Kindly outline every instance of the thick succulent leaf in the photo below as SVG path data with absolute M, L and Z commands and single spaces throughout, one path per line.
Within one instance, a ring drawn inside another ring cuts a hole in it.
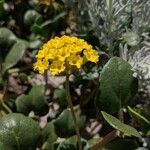
M 42 132 L 44 143 L 42 147 L 42 150 L 54 150 L 54 143 L 57 139 L 58 138 L 55 132 L 55 130 L 54 126 L 52 122 L 49 122 L 44 128 Z
M 54 122 L 55 130 L 56 130 L 56 134 L 61 137 L 69 137 L 75 134 L 74 124 L 71 113 L 70 109 L 65 109 Z M 80 129 L 80 130 L 84 127 L 86 118 L 85 116 L 81 116 L 78 114 L 76 114 L 77 122 Z M 64 127 L 66 128 L 61 128 Z
M 148 108 L 137 109 L 137 111 L 133 110 L 132 108 L 128 106 L 128 110 L 130 115 L 133 119 L 139 123 L 140 123 L 141 127 L 142 130 L 145 135 L 149 136 L 150 134 L 150 120 L 149 116 L 150 116 L 149 112 L 149 108 L 147 109 Z
M 40 49 L 38 48 L 42 45 L 42 41 L 40 40 L 35 40 L 33 41 L 32 41 L 29 43 L 29 47 L 32 49 Z
M 138 85 L 137 81 L 133 76 L 133 72 L 129 63 L 120 58 L 116 57 L 114 57 L 110 59 L 103 68 L 101 73 L 100 84 L 99 92 L 96 98 L 96 103 L 99 110 L 102 110 L 110 113 L 114 113 L 119 111 L 119 109 L 131 103 L 137 91 Z
M 27 149 L 34 150 L 39 139 L 41 134 L 40 130 L 37 123 L 33 120 L 30 118 L 20 114 L 14 114 L 16 113 L 7 115 L 0 119 L 0 141 L 4 146 L 8 146 L 15 150 L 23 150 Z
M 32 109 L 32 103 L 31 98 L 30 100 L 28 95 L 23 95 L 25 94 L 18 96 L 15 102 L 16 104 L 16 106 L 17 112 L 22 113 L 26 115 L 30 114 L 29 113 Z
M 122 132 L 124 135 L 129 136 L 134 136 L 140 138 L 141 138 L 141 136 L 138 131 L 134 128 L 121 122 L 121 121 L 111 115 L 106 113 L 106 112 L 103 111 L 101 112 L 104 118 L 107 122 L 108 124 L 109 122 L 109 125 L 113 127 L 113 128 L 118 130 Z
M 64 89 L 55 89 L 54 91 L 53 98 L 57 101 L 55 102 L 59 103 L 60 107 L 61 107 L 63 108 L 67 106 L 66 94 L 66 90 Z
M 2 28 L 0 28 L 0 50 L 3 50 L 9 47 L 10 46 L 11 46 L 15 43 L 17 38 L 16 37 L 14 33 L 8 29 L 4 27 Z
M 35 113 L 39 115 L 46 115 L 44 114 L 48 113 L 49 108 L 48 105 L 47 101 L 45 99 L 44 90 L 44 86 L 34 86 L 29 93 L 29 98 L 32 102 L 32 107 Z
M 34 24 L 36 21 L 41 20 L 42 22 L 42 18 L 41 13 L 40 15 L 37 11 L 33 10 L 29 10 L 25 13 L 24 18 L 24 22 L 26 25 L 30 25 L 30 26 Z
M 56 89 L 54 92 L 53 98 L 56 99 L 66 100 L 66 93 L 65 89 Z
M 29 42 L 28 41 L 23 39 L 17 38 L 17 42 L 19 42 L 25 45 L 27 49 L 29 46 Z
M 36 113 L 35 114 L 42 116 L 46 114 L 47 112 L 48 114 L 49 106 L 48 108 L 48 103 L 45 99 L 44 90 L 44 86 L 33 86 L 28 95 L 22 95 L 17 98 L 15 104 L 16 102 L 16 105 L 17 111 L 26 115 L 32 110 Z
M 117 141 L 113 141 L 108 144 L 107 144 L 100 150 L 136 150 L 137 147 L 138 149 L 138 146 L 136 142 L 132 140 L 115 140 Z
M 22 57 L 26 49 L 26 45 L 22 42 L 20 41 L 16 43 L 15 43 L 11 49 L 10 50 L 5 59 L 3 64 L 2 65 L 2 70 L 3 74 L 10 68 L 17 64 L 18 62 Z
M 66 14 L 67 13 L 63 12 L 57 15 L 51 20 L 47 20 L 41 24 L 40 25 L 36 23 L 32 25 L 34 26 L 31 27 L 31 31 L 36 34 L 40 34 L 42 36 L 46 38 L 48 38 L 50 34 L 51 35 L 56 29 L 57 31 L 58 24 L 60 20 L 66 16 Z
M 140 114 L 134 110 L 129 106 L 128 107 L 128 111 L 132 118 L 139 122 L 139 123 L 144 124 L 150 125 L 150 121 Z

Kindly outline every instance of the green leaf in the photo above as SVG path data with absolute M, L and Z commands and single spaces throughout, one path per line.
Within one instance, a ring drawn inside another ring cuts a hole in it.
M 38 34 L 46 38 L 50 37 L 48 36 L 50 35 L 55 31 L 57 30 L 58 24 L 60 20 L 66 16 L 66 14 L 67 13 L 63 12 L 57 15 L 52 19 L 51 20 L 47 20 L 41 24 L 40 25 L 36 23 L 32 25 L 31 30 L 33 33 Z
M 17 42 L 19 43 L 19 42 L 25 45 L 25 46 L 27 49 L 30 45 L 28 41 L 23 39 L 17 38 Z
M 43 28 L 44 28 L 48 26 L 54 24 L 58 21 L 66 16 L 66 12 L 63 12 L 55 16 L 52 20 L 48 20 L 44 22 L 41 26 Z
M 72 144 L 68 142 L 67 142 L 60 144 L 57 149 L 58 150 L 77 150 L 75 146 Z
M 65 101 L 66 99 L 66 93 L 65 89 L 55 89 L 53 97 L 55 99 L 60 99 Z
M 63 108 L 67 106 L 66 94 L 66 90 L 64 89 L 55 89 L 54 91 L 53 98 L 57 101 L 55 102 L 59 103 L 59 105 Z
M 32 102 L 32 107 L 35 113 L 42 116 L 48 113 L 49 110 L 48 103 L 45 99 L 44 90 L 44 86 L 34 86 L 29 93 L 29 98 Z
M 49 110 L 48 103 L 45 99 L 44 90 L 44 86 L 33 86 L 28 95 L 23 95 L 19 96 L 16 100 L 16 105 L 17 111 L 26 115 L 32 110 L 36 113 L 35 114 L 42 116 L 48 113 Z
M 123 135 L 130 136 L 134 136 L 140 138 L 142 138 L 138 131 L 134 128 L 121 122 L 121 121 L 111 115 L 106 113 L 107 112 L 101 111 L 102 114 L 104 118 L 107 122 L 109 125 L 118 130 L 122 132 L 123 133 L 125 134 Z
M 133 119 L 134 119 L 140 123 L 150 125 L 150 121 L 140 114 L 132 109 L 129 105 L 128 108 L 129 113 Z
M 78 146 L 77 141 L 78 143 L 77 138 L 77 136 L 75 135 L 71 137 L 66 140 L 68 142 L 72 144 L 77 148 L 75 149 L 78 149 L 77 144 Z M 81 139 L 83 150 L 89 150 L 89 145 L 86 139 L 81 138 Z
M 59 144 L 58 148 L 56 149 L 59 150 L 67 150 L 65 149 L 70 150 L 76 150 L 80 149 L 76 146 L 78 145 L 77 142 L 77 136 L 76 135 L 71 137 L 70 137 L 63 142 L 64 143 Z M 82 145 L 82 149 L 85 150 L 89 150 L 89 145 L 87 141 L 88 140 L 86 140 L 82 138 L 81 139 Z
M 89 146 L 92 147 L 98 143 L 102 138 L 91 138 L 93 139 L 89 139 L 88 142 Z
M 135 141 L 131 140 L 127 140 L 123 139 L 125 140 L 117 140 L 113 141 L 108 144 L 107 144 L 100 150 L 136 150 L 134 149 L 138 148 L 137 143 Z
M 22 113 L 26 115 L 30 114 L 29 113 L 32 109 L 32 102 L 28 95 L 23 95 L 25 94 L 18 96 L 15 102 L 16 104 L 16 106 L 17 112 Z
M 7 115 L 0 119 L 0 141 L 3 145 L 4 146 L 8 146 L 15 150 L 24 150 L 28 149 L 33 150 L 36 148 L 36 145 L 40 137 L 41 133 L 37 123 L 35 121 L 28 117 L 23 116 L 25 115 L 17 114 L 14 113 L 12 114 Z
M 26 25 L 30 25 L 30 26 L 34 24 L 36 21 L 40 20 L 41 23 L 42 19 L 41 13 L 40 15 L 37 11 L 33 10 L 29 10 L 25 13 L 24 18 L 24 22 Z
M 73 122 L 71 111 L 69 109 L 65 109 L 58 117 L 54 122 L 55 130 L 56 130 L 56 134 L 61 137 L 69 137 L 75 134 L 74 124 L 74 120 Z M 85 124 L 86 118 L 85 116 L 81 116 L 78 114 L 76 114 L 77 122 L 80 129 L 80 130 L 83 129 L 83 128 Z M 66 128 L 61 128 L 64 127 Z
M 23 57 L 24 51 L 25 53 L 26 48 L 25 44 L 22 42 L 17 42 L 17 44 L 16 42 L 10 50 L 5 59 L 3 64 L 2 65 L 2 70 L 3 74 L 10 68 L 17 64 L 19 60 Z
M 0 149 L 3 150 L 16 150 L 12 148 L 7 145 L 4 144 L 0 142 Z
M 0 20 L 2 18 L 5 12 L 4 7 L 4 0 L 0 0 Z
M 42 44 L 41 40 L 33 40 L 35 41 L 31 41 L 29 47 L 32 49 L 38 49 Z
M 134 110 L 130 107 L 128 107 L 128 110 L 130 115 L 133 119 L 139 123 L 140 123 L 141 127 L 142 130 L 145 135 L 148 136 L 150 135 L 150 122 L 149 119 L 150 121 L 149 115 L 150 117 L 149 108 L 144 107 L 139 109 L 137 109 L 137 111 Z
M 54 143 L 57 139 L 58 138 L 55 132 L 54 126 L 52 122 L 50 122 L 44 127 L 43 132 L 44 143 L 42 147 L 42 150 L 54 150 Z
M 13 45 L 16 41 L 17 38 L 16 37 L 14 33 L 8 29 L 4 27 L 0 28 L 0 50 L 4 50 L 8 48 Z
M 132 69 L 129 63 L 120 58 L 116 57 L 114 57 L 110 59 L 103 68 L 101 74 L 100 81 L 100 85 L 99 92 L 96 98 L 96 103 L 99 110 L 102 110 L 110 113 L 114 113 L 119 111 L 119 109 L 130 104 L 133 100 L 138 88 L 138 84 L 137 80 L 133 77 L 133 71 L 130 69 Z

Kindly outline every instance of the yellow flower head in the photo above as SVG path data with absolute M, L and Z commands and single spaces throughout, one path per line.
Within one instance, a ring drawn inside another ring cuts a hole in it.
M 73 72 L 73 70 L 81 68 L 82 65 L 89 61 L 94 62 L 92 63 L 97 63 L 99 59 L 99 55 L 97 51 L 93 49 L 91 45 L 90 45 L 85 41 L 76 37 L 70 36 L 65 36 L 65 35 L 61 37 L 55 37 L 55 38 L 50 40 L 46 43 L 43 46 L 41 50 L 40 49 L 38 53 L 36 56 L 37 60 L 34 64 L 34 70 L 38 70 L 42 75 L 46 70 L 48 70 L 54 75 L 58 75 L 62 73 L 69 74 Z

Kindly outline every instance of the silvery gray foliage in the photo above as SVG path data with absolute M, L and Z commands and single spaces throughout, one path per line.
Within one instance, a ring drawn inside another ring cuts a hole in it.
M 89 13 L 89 18 L 91 22 L 92 29 L 93 29 L 95 34 L 99 39 L 102 44 L 105 44 L 109 46 L 107 47 L 111 46 L 109 45 L 110 43 L 112 47 L 113 46 L 112 41 L 121 38 L 121 34 L 125 29 L 126 23 L 127 25 L 130 20 L 131 12 L 131 1 L 129 0 L 88 0 L 84 0 L 86 5 L 87 5 L 88 15 Z
M 129 32 L 129 35 L 127 32 L 126 36 L 131 36 L 127 38 L 129 39 L 125 41 L 127 42 L 125 43 L 120 43 L 120 47 L 119 45 L 120 51 L 120 57 L 121 57 L 125 60 L 129 62 L 133 68 L 133 69 L 135 72 L 134 76 L 138 78 L 139 80 L 139 90 L 145 92 L 146 92 L 147 96 L 150 96 L 150 39 L 149 32 L 145 33 L 142 33 L 140 37 L 134 32 Z M 141 38 L 140 40 L 139 42 L 139 38 Z M 130 49 L 129 47 L 130 45 Z
M 132 5 L 132 19 L 133 17 L 132 24 L 132 29 L 135 31 L 140 33 L 141 35 L 143 31 L 144 32 L 150 29 L 150 0 L 133 0 Z
M 150 29 L 150 0 L 134 0 L 136 1 L 132 1 L 132 18 L 131 31 L 124 34 L 125 35 L 126 34 L 127 39 L 124 38 L 126 42 L 124 45 L 121 42 L 120 45 L 120 56 L 131 64 L 136 73 L 136 77 L 138 77 L 139 81 L 139 90 L 142 91 L 146 92 L 147 96 L 150 96 L 150 31 L 149 33 Z M 131 47 L 130 49 L 128 46 L 129 44 Z
M 148 32 L 150 28 L 150 0 L 133 0 L 135 1 L 129 0 L 94 0 L 90 1 L 84 0 L 85 1 L 88 8 L 89 17 L 91 21 L 93 29 L 95 30 L 95 35 L 99 37 L 100 42 L 106 44 L 111 44 L 111 49 L 113 44 L 110 43 L 114 40 L 119 40 L 120 38 L 123 39 L 123 43 L 120 43 L 119 46 L 120 52 L 120 56 L 131 64 L 136 73 L 136 77 L 140 78 L 139 79 L 139 90 L 144 90 L 150 97 L 150 39 L 149 35 L 150 33 Z
M 139 81 L 139 88 L 142 92 L 142 90 L 146 92 L 147 96 L 150 96 L 150 36 L 146 35 L 149 33 L 143 35 L 146 37 L 144 38 L 143 42 L 141 42 L 142 47 L 138 50 L 132 55 L 130 55 L 128 61 L 131 65 L 135 71 L 135 76 L 138 77 Z
M 96 37 L 97 36 L 101 44 L 106 46 L 110 55 L 112 52 L 117 41 L 119 45 L 118 49 L 121 57 L 132 65 L 134 70 L 136 71 L 136 76 L 141 80 L 139 85 L 141 89 L 147 89 L 150 96 L 150 86 L 149 88 L 150 82 L 150 31 L 150 0 L 63 0 L 66 2 L 68 1 L 72 7 L 74 13 L 78 21 L 77 24 L 80 28 L 80 32 L 87 32 L 93 30 Z M 88 23 L 85 28 L 85 22 L 89 22 Z M 72 5 L 76 3 L 76 6 Z

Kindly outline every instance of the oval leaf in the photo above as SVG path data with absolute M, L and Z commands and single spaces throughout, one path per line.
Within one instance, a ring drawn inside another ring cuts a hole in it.
M 26 47 L 24 43 L 22 42 L 18 42 L 16 43 L 15 43 L 13 47 L 11 49 L 7 55 L 3 64 L 2 65 L 2 69 L 3 75 L 6 71 L 7 70 L 17 64 L 17 63 L 22 57 L 26 49 Z
M 65 109 L 60 115 L 54 122 L 55 130 L 56 130 L 56 134 L 61 137 L 69 137 L 75 134 L 74 123 L 72 117 L 71 111 L 69 109 Z M 77 122 L 80 129 L 80 130 L 84 127 L 86 118 L 85 116 L 79 116 L 79 114 L 76 114 Z M 61 128 L 64 127 L 66 128 Z
M 17 112 L 22 113 L 26 115 L 30 114 L 29 113 L 32 109 L 32 105 L 31 98 L 30 100 L 28 95 L 23 95 L 25 94 L 18 96 L 15 102 L 16 104 L 16 106 Z
M 131 116 L 133 118 L 140 123 L 145 124 L 149 125 L 148 124 L 150 125 L 150 121 L 140 114 L 132 109 L 132 108 L 128 106 L 128 109 L 129 113 Z
M 41 13 L 40 15 L 37 11 L 33 10 L 29 10 L 25 13 L 24 18 L 24 23 L 27 25 L 31 25 L 35 23 L 38 19 L 42 20 L 42 18 Z
M 18 149 L 25 150 L 29 148 L 35 149 L 37 143 L 39 138 L 40 138 L 40 130 L 37 123 L 33 120 L 30 118 L 20 114 L 17 114 L 13 113 L 15 114 L 10 114 L 0 119 L 0 141 L 4 146 L 8 146 L 15 150 L 20 150 Z
M 43 132 L 44 145 L 43 143 L 42 150 L 54 150 L 54 143 L 57 139 L 58 138 L 55 132 L 54 126 L 52 122 L 49 122 L 44 128 L 42 134 Z
M 118 130 L 122 132 L 123 134 L 124 132 L 124 135 L 130 136 L 134 136 L 140 138 L 142 138 L 138 131 L 134 128 L 121 122 L 121 121 L 111 115 L 106 113 L 107 112 L 101 111 L 102 114 L 104 118 L 107 122 L 108 124 L 109 122 L 109 125 Z
M 3 50 L 9 47 L 10 46 L 12 46 L 16 41 L 16 37 L 14 33 L 8 29 L 4 27 L 2 28 L 0 28 L 0 49 Z
M 34 86 L 29 93 L 29 98 L 32 102 L 32 107 L 35 113 L 42 116 L 46 114 L 47 112 L 48 114 L 49 109 L 47 101 L 45 99 L 44 90 L 44 86 Z
M 133 72 L 129 63 L 120 58 L 116 57 L 114 57 L 110 59 L 104 67 L 101 73 L 100 84 L 99 92 L 96 98 L 96 103 L 99 109 L 110 113 L 114 113 L 119 111 L 120 107 L 122 108 L 123 107 L 128 105 L 132 102 L 135 95 L 137 91 L 138 86 L 138 82 L 137 81 L 133 76 Z

